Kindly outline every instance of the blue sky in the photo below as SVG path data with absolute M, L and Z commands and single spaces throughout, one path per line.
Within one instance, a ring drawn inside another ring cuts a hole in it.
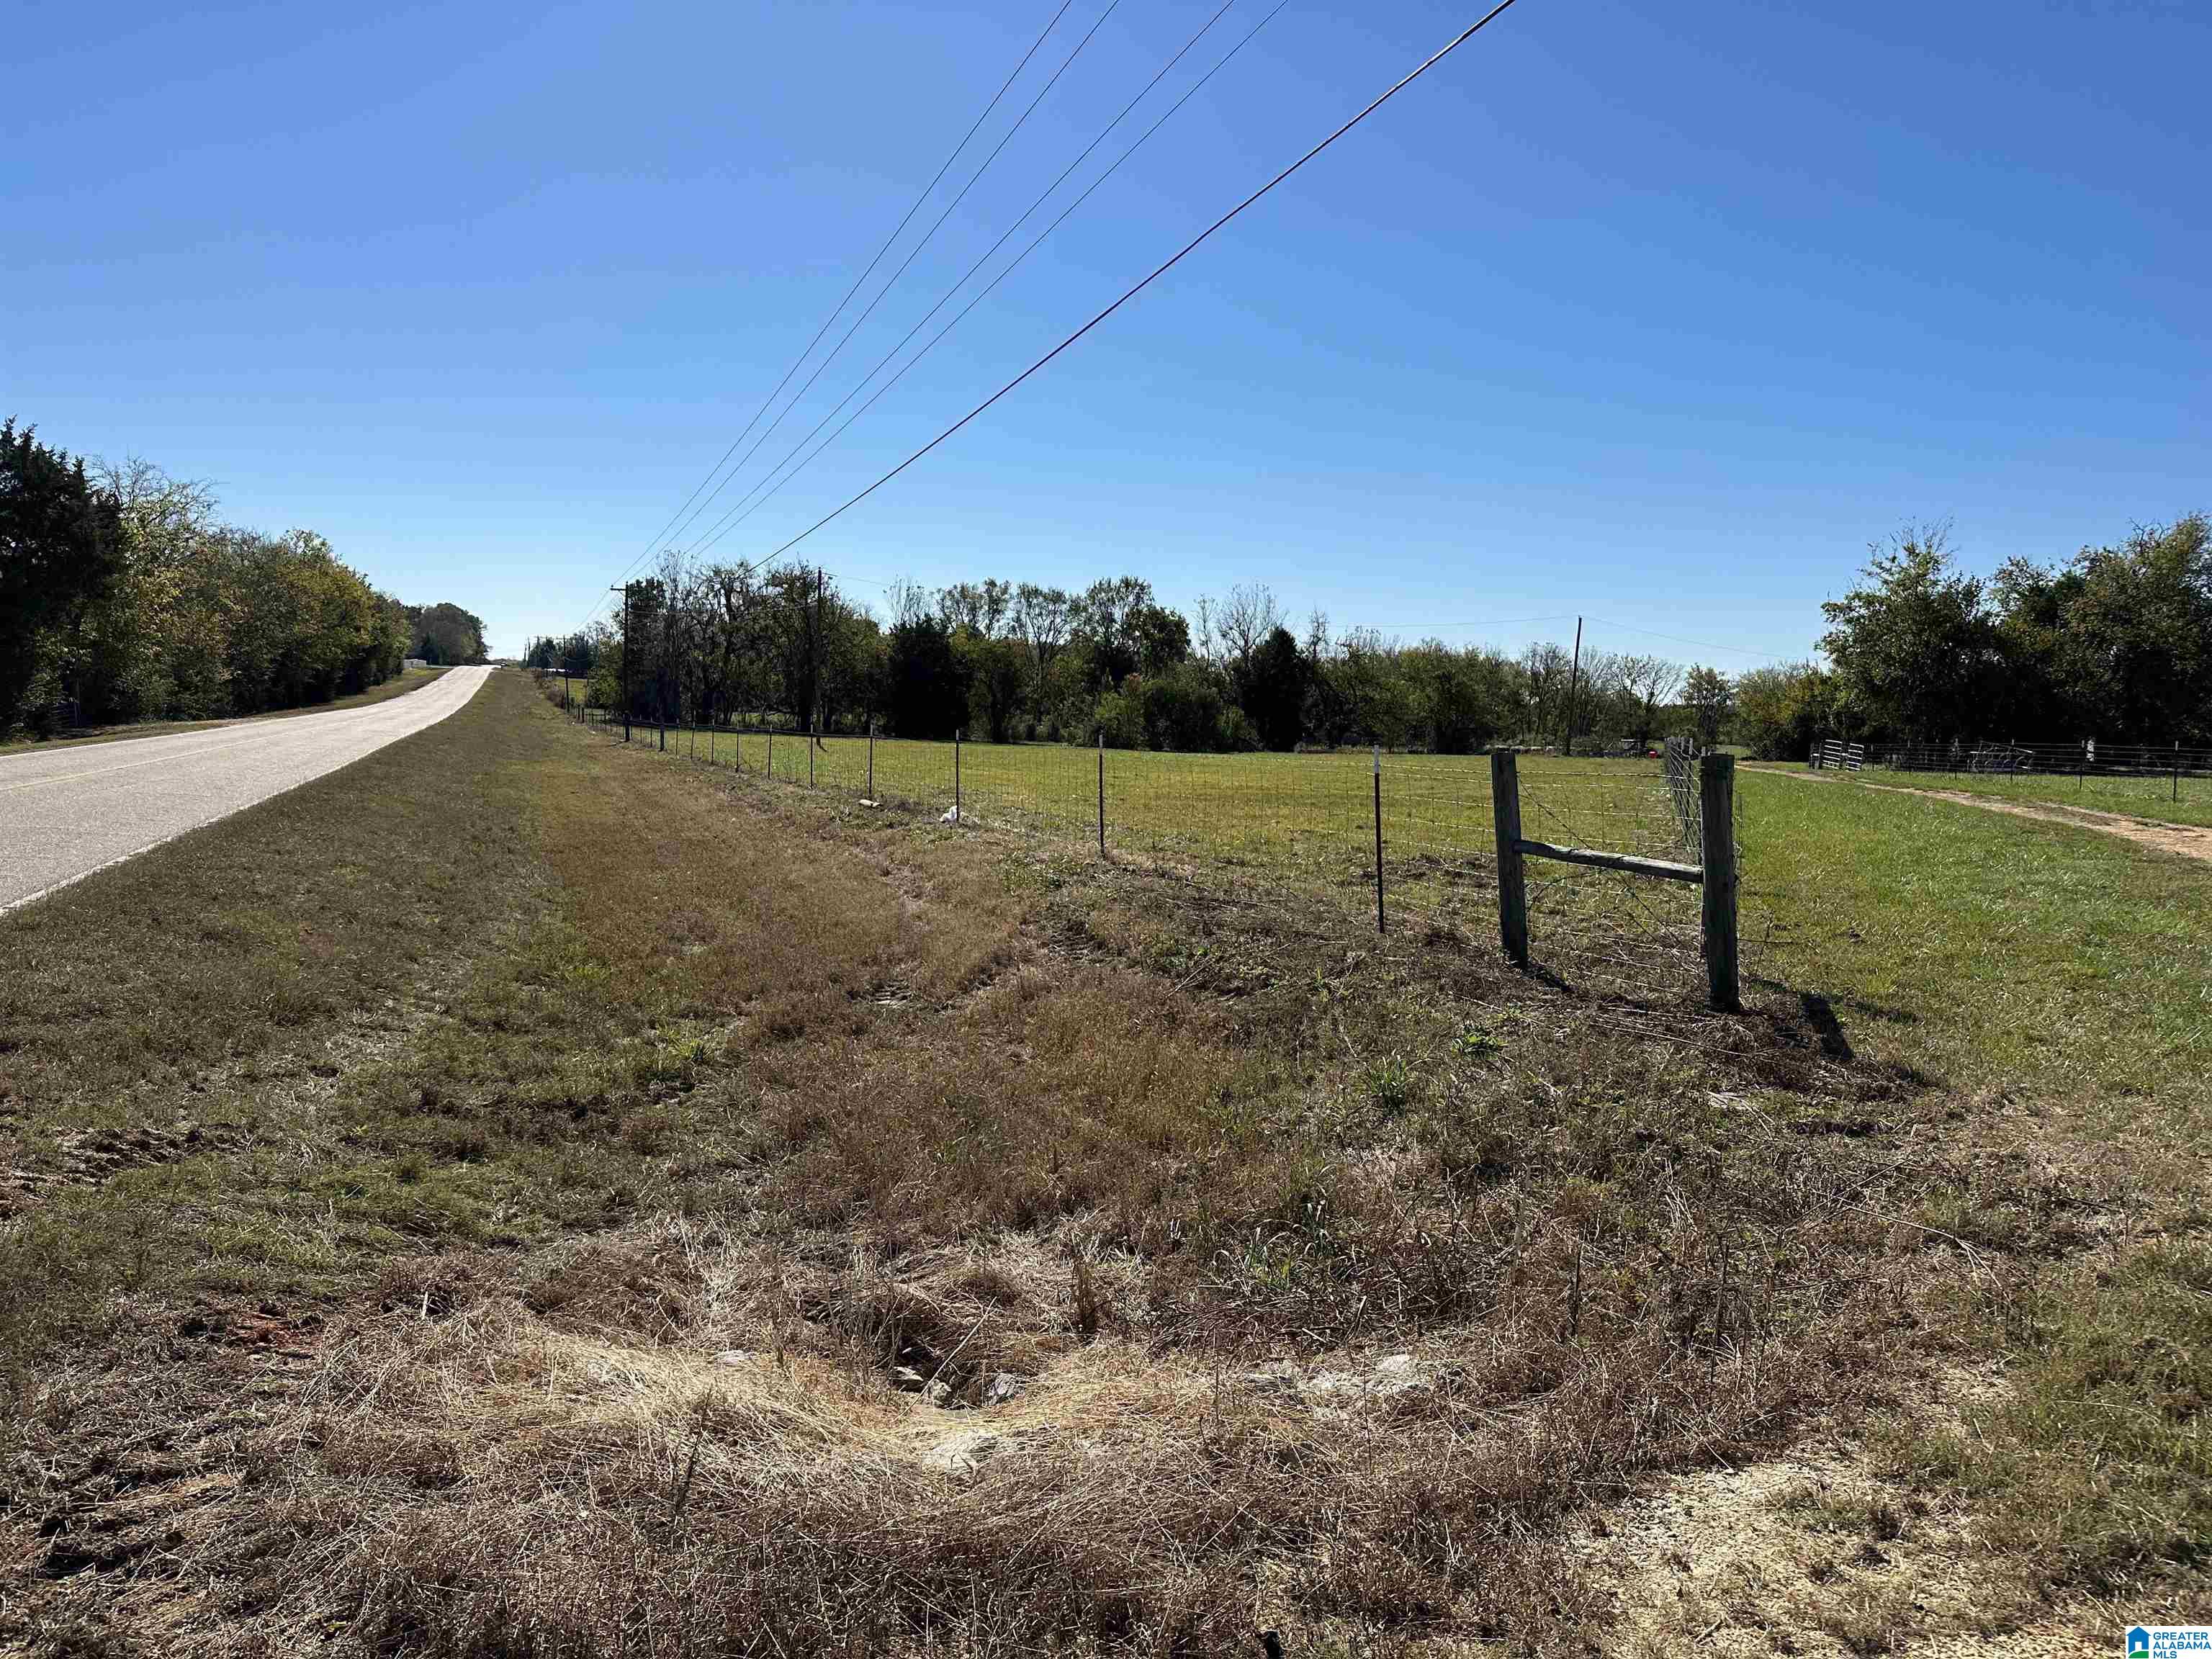
M 1003 404 L 801 549 L 866 599 L 888 579 L 1149 577 L 1171 604 L 1264 580 L 1299 617 L 1512 646 L 1593 615 L 1593 642 L 1744 667 L 1810 649 L 1819 607 L 1903 520 L 1947 516 L 1971 566 L 2069 551 L 2212 503 L 2212 317 L 2206 299 L 2212 9 L 2193 1 L 1871 6 L 1525 0 Z M 72 451 L 142 456 L 218 485 L 227 516 L 262 528 L 315 527 L 388 591 L 478 611 L 500 651 L 581 623 L 736 434 L 1050 15 L 1058 0 L 530 6 L 115 5 L 100 11 L 31 0 L 11 15 L 0 183 L 0 406 Z M 948 423 L 1468 22 L 1474 8 L 1294 1 L 879 404 L 713 550 L 737 561 L 771 550 Z M 1123 0 L 752 467 L 781 455 L 910 325 L 1219 3 Z M 922 228 L 1109 2 L 1078 0 L 908 235 Z M 1071 193 L 1273 3 L 1240 0 L 1063 192 Z

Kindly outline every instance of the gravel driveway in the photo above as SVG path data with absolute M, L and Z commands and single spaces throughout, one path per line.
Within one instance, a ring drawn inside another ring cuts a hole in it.
M 344 766 L 450 715 L 470 700 L 491 671 L 483 667 L 455 668 L 416 691 L 355 709 L 236 723 L 195 732 L 0 757 L 0 913 L 35 900 L 86 875 Z

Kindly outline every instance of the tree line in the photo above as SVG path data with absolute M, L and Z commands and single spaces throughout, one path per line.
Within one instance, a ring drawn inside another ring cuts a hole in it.
M 482 623 L 452 606 L 410 608 L 378 591 L 311 530 L 275 536 L 220 522 L 211 490 L 136 459 L 117 465 L 69 456 L 10 419 L 0 426 L 0 730 L 45 734 L 70 725 L 241 715 L 322 702 L 368 689 L 398 672 L 406 656 L 435 654 L 438 661 L 482 660 Z
M 829 732 L 876 730 L 904 738 L 1066 742 L 1176 750 L 1281 750 L 1352 745 L 1466 754 L 1501 742 L 1595 750 L 1642 746 L 1694 726 L 1714 737 L 1718 712 L 1688 701 L 1719 677 L 1657 657 L 1537 644 L 1518 653 L 1389 638 L 1367 629 L 1335 635 L 1318 611 L 1297 630 L 1265 585 L 1243 586 L 1186 614 L 1162 605 L 1147 580 L 1124 574 L 1074 590 L 994 579 L 930 590 L 896 583 L 880 616 L 813 568 L 751 569 L 670 558 L 652 576 L 626 584 L 619 612 L 582 633 L 532 641 L 526 665 L 570 676 L 589 703 L 653 721 L 718 724 L 765 720 Z
M 1823 663 L 1801 662 L 1744 674 L 1734 684 L 1733 729 L 1738 739 L 1762 757 L 1801 759 L 1820 738 L 1917 746 L 2007 739 L 2212 747 L 2212 522 L 2198 513 L 2165 526 L 2138 526 L 2113 545 L 2084 549 L 2056 566 L 2016 556 L 1987 579 L 1964 572 L 1950 547 L 1948 525 L 1910 526 L 1874 548 L 1856 586 L 1824 606 Z

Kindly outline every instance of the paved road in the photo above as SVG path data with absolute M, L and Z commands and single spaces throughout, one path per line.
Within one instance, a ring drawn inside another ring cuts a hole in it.
M 491 671 L 486 667 L 455 668 L 418 690 L 359 708 L 237 723 L 195 732 L 0 757 L 0 914 L 28 902 L 106 866 L 337 769 L 447 717 L 468 702 Z

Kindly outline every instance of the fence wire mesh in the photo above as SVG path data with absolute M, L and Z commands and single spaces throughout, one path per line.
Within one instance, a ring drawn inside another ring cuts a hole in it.
M 1278 900 L 1330 905 L 1344 918 L 1375 919 L 1379 884 L 1387 930 L 1494 945 L 1499 926 L 1495 826 L 1490 757 L 1346 750 L 1304 754 L 1188 754 L 1030 744 L 954 743 L 726 726 L 668 730 L 667 747 L 702 763 L 959 822 L 969 827 L 1095 853 L 1103 841 L 1112 857 L 1170 869 L 1218 887 L 1261 890 Z M 1692 884 L 1530 859 L 1526 868 L 1533 963 L 1566 981 L 1646 1001 L 1688 995 L 1701 985 L 1699 890 Z M 1694 866 L 1701 856 L 1697 750 L 1681 744 L 1656 757 L 1518 757 L 1523 837 Z M 621 715 L 594 708 L 583 718 L 620 738 Z M 635 735 L 658 746 L 660 728 L 639 725 Z
M 1693 883 L 1531 858 L 1526 868 L 1531 959 L 1574 981 L 1630 996 L 1662 994 L 1698 985 L 1703 946 L 1700 888 Z M 1520 763 L 1522 837 L 1549 845 L 1697 866 L 1702 858 L 1702 823 L 1696 750 L 1687 748 L 1660 757 Z

